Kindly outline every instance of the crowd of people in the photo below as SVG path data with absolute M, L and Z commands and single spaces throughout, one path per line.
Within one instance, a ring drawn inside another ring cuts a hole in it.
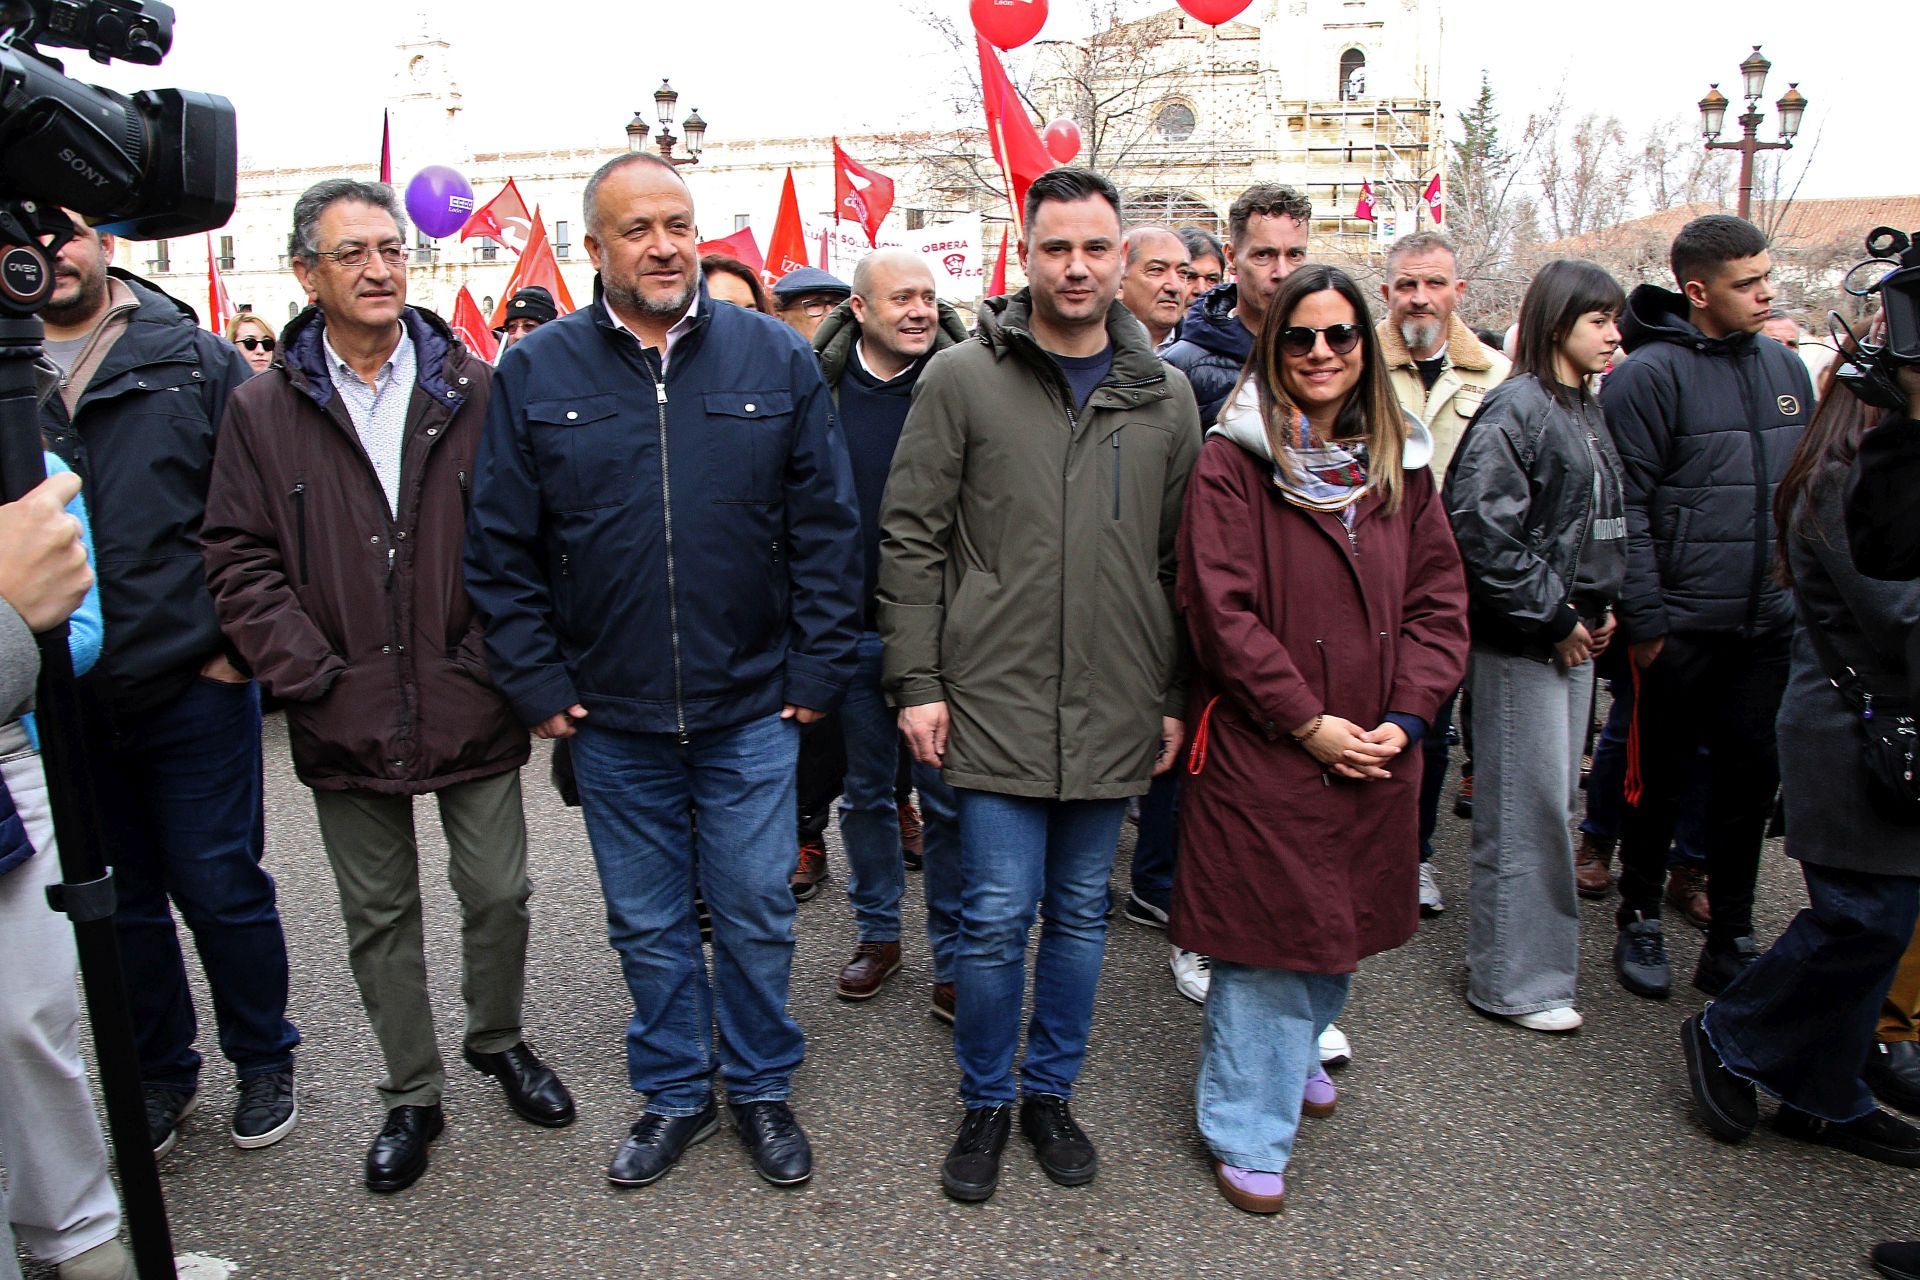
M 1280 1211 L 1301 1118 L 1332 1114 L 1353 974 L 1448 906 L 1429 857 L 1456 734 L 1470 745 L 1469 1006 L 1541 1035 L 1577 1031 L 1578 897 L 1619 892 L 1614 974 L 1631 993 L 1657 1000 L 1672 990 L 1663 904 L 1705 927 L 1692 983 L 1716 999 L 1680 1036 L 1702 1122 L 1729 1142 L 1752 1131 L 1763 1090 L 1785 1135 L 1920 1167 L 1920 1129 L 1879 1106 L 1920 1107 L 1920 830 L 1862 764 L 1858 712 L 1910 707 L 1920 593 L 1916 539 L 1890 520 L 1920 424 L 1867 410 L 1764 331 L 1777 316 L 1766 238 L 1735 216 L 1698 217 L 1672 243 L 1673 289 L 1623 286 L 1591 262 L 1553 261 L 1533 279 L 1509 339 L 1476 335 L 1457 313 L 1468 286 L 1444 237 L 1422 232 L 1391 247 L 1377 301 L 1343 268 L 1313 260 L 1307 198 L 1263 183 L 1233 203 L 1226 232 L 1124 225 L 1116 189 L 1095 172 L 1056 168 L 1026 193 L 1018 248 L 1028 286 L 984 302 L 971 329 L 913 253 L 877 250 L 845 282 L 809 267 L 772 285 L 727 258 L 700 258 L 692 193 L 671 164 L 638 152 L 607 162 L 582 194 L 596 298 L 565 316 L 541 289 L 515 295 L 495 367 L 407 297 L 405 215 L 386 185 L 330 179 L 296 203 L 288 260 L 312 304 L 279 333 L 245 314 L 222 337 L 112 261 L 113 240 L 76 221 L 45 321 L 57 383 L 41 414 L 58 475 L 0 513 L 0 699 L 7 709 L 0 915 L 7 923 L 0 1126 L 14 1228 L 64 1280 L 130 1275 L 78 1049 L 71 946 L 35 899 L 54 874 L 46 801 L 25 727 L 34 633 L 80 610 L 94 574 L 104 643 L 83 684 L 90 758 L 108 821 L 151 1143 L 164 1156 L 202 1097 L 202 1060 L 174 913 L 192 930 L 236 1087 L 229 1135 L 243 1149 L 278 1143 L 299 1120 L 285 944 L 263 855 L 261 698 L 280 705 L 338 889 L 349 960 L 386 1067 L 364 1185 L 394 1193 L 421 1177 L 444 1124 L 445 1062 L 428 1002 L 413 797 L 436 797 L 461 917 L 463 1056 L 529 1124 L 570 1125 L 573 1097 L 521 1032 L 530 918 L 521 775 L 534 737 L 553 741 L 555 779 L 581 811 L 632 1006 L 624 1051 L 638 1112 L 604 1175 L 622 1188 L 655 1183 L 729 1115 L 761 1178 L 786 1187 L 812 1176 L 811 1143 L 789 1104 L 807 1040 L 788 1008 L 797 906 L 831 882 L 823 834 L 836 797 L 857 939 L 835 990 L 865 1001 L 901 971 L 907 868 L 922 870 L 934 1016 L 951 1025 L 962 1116 L 938 1176 L 957 1201 L 991 1198 L 1015 1123 L 1055 1183 L 1093 1181 L 1099 1151 L 1073 1110 L 1111 915 L 1166 932 L 1174 987 L 1205 1006 L 1193 1112 L 1223 1198 L 1251 1214 Z M 1754 879 L 1784 779 L 1784 819 L 1809 903 L 1770 949 L 1753 935 Z M 1108 888 L 1130 804 L 1139 832 L 1123 896 Z M 1847 477 L 1880 451 L 1882 470 L 1847 503 Z M 1607 729 L 1592 750 L 1600 680 L 1612 687 Z

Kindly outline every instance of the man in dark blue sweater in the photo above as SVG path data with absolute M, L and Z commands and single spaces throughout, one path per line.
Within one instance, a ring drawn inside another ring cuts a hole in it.
M 864 258 L 853 273 L 853 295 L 823 322 L 814 339 L 825 379 L 834 394 L 851 459 L 864 548 L 864 624 L 857 672 L 839 712 L 847 755 L 840 827 L 850 870 L 848 892 L 857 920 L 857 947 L 838 978 L 837 993 L 848 1001 L 871 998 L 901 966 L 900 903 L 905 887 L 895 784 L 899 745 L 895 716 L 882 691 L 876 600 L 882 496 L 916 381 L 931 354 L 968 337 L 958 313 L 937 299 L 932 273 L 916 254 L 888 248 Z M 952 955 L 958 934 L 958 846 L 952 793 L 935 770 L 915 763 L 913 772 L 924 815 L 924 883 L 935 982 L 931 1013 L 944 1021 L 953 1021 Z

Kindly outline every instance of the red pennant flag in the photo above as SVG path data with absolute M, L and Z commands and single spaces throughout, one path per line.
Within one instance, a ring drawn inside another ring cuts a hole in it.
M 560 271 L 558 262 L 548 241 L 538 208 L 533 213 L 531 236 L 513 271 L 488 323 L 489 330 L 504 326 L 508 304 L 516 291 L 527 286 L 536 285 L 546 288 L 554 300 L 558 314 L 564 315 L 576 309 Z
M 697 245 L 697 252 L 702 258 L 711 253 L 727 257 L 744 264 L 756 272 L 764 274 L 765 260 L 750 228 L 743 228 L 731 235 L 717 240 L 703 242 Z
M 877 247 L 877 232 L 894 203 L 894 183 L 892 179 L 851 159 L 840 147 L 835 137 L 833 143 L 836 177 L 836 222 L 844 217 L 860 223 L 867 232 L 871 246 Z
M 767 284 L 775 283 L 793 270 L 810 265 L 804 228 L 801 219 L 792 172 L 788 167 L 773 231 L 768 244 L 763 273 Z
M 208 263 L 208 285 L 209 289 L 208 328 L 217 333 L 223 333 L 227 324 L 237 312 L 220 275 L 210 232 L 206 236 Z
M 532 235 L 533 216 L 529 211 L 513 180 L 509 178 L 504 188 L 483 206 L 476 209 L 459 231 L 461 242 L 475 235 L 485 235 L 504 245 L 517 255 L 523 253 Z
M 391 185 L 392 177 L 390 135 L 390 121 L 388 112 L 383 109 L 383 126 L 379 168 L 379 181 Z
M 1004 232 L 987 290 L 987 296 L 996 297 L 1005 295 L 1008 291 L 1007 286 L 1008 242 L 1011 234 L 1010 230 Z
M 1424 192 L 1424 197 L 1435 226 L 1440 225 L 1443 221 L 1444 194 L 1441 175 L 1437 172 L 1431 179 Z
M 976 35 L 981 66 L 983 99 L 992 150 L 1008 186 L 1015 233 L 1024 237 L 1023 208 L 1028 188 L 1037 177 L 1056 166 L 1025 107 L 988 42 Z
M 1376 221 L 1374 196 L 1371 190 L 1370 181 L 1363 181 L 1362 190 L 1352 216 L 1358 219 Z
M 498 343 L 468 288 L 464 284 L 458 292 L 449 325 L 455 334 L 471 353 L 491 364 L 497 359 Z

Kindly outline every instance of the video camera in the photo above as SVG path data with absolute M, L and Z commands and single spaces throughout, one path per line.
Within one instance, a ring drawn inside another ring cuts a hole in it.
M 158 65 L 172 44 L 173 10 L 157 0 L 0 0 L 0 198 L 25 217 L 0 218 L 0 242 L 18 244 L 24 233 L 57 234 L 53 252 L 64 241 L 58 207 L 70 208 L 107 232 L 148 240 L 220 228 L 231 216 L 237 192 L 237 136 L 233 106 L 222 96 L 177 89 L 144 90 L 130 97 L 71 79 L 59 62 L 39 50 L 38 44 L 85 50 L 94 60 Z M 32 309 L 52 290 L 51 272 L 23 297 L 25 275 L 11 254 L 0 300 L 9 310 Z
M 1920 229 L 1910 235 L 1886 226 L 1874 228 L 1865 241 L 1870 258 L 1851 269 L 1842 283 L 1848 292 L 1861 299 L 1879 293 L 1882 305 L 1880 321 L 1869 338 L 1860 338 L 1837 312 L 1829 312 L 1829 326 L 1838 354 L 1835 378 L 1863 402 L 1876 408 L 1899 410 L 1907 405 L 1909 399 L 1896 378 L 1901 367 L 1920 366 Z M 1854 278 L 1863 271 L 1876 273 L 1870 284 L 1855 288 Z

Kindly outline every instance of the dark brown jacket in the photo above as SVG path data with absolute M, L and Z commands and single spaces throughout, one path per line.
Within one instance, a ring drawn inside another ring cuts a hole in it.
M 267 692 L 285 701 L 295 766 L 302 781 L 317 789 L 417 794 L 520 767 L 529 755 L 528 737 L 490 681 L 462 574 L 467 493 L 489 399 L 491 369 L 468 354 L 438 317 L 409 307 L 405 314 L 418 368 L 404 437 L 399 513 L 391 515 L 377 475 L 327 371 L 320 314 L 312 307 L 291 322 L 281 340 L 285 362 L 250 380 L 230 398 L 214 466 L 203 537 L 209 580 L 223 628 Z

